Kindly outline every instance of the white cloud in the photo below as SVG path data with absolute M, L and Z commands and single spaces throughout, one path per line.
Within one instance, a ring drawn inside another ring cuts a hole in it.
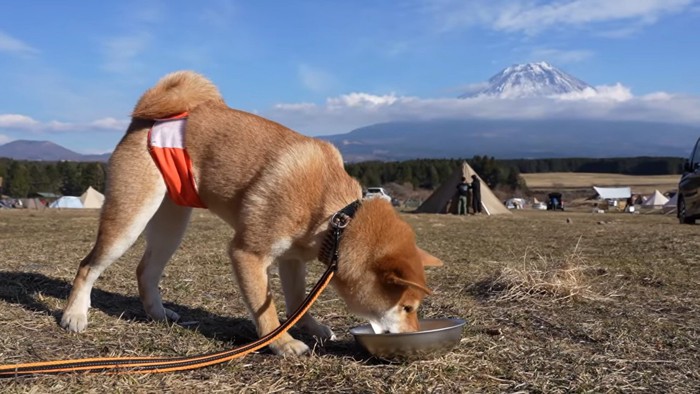
M 700 96 L 677 96 L 659 92 L 638 97 L 634 96 L 628 88 L 620 84 L 600 86 L 577 95 L 571 94 L 546 98 L 526 99 L 504 99 L 481 97 L 464 99 L 448 98 L 423 98 L 388 95 L 380 96 L 363 93 L 355 93 L 327 99 L 323 105 L 305 104 L 281 104 L 261 114 L 307 135 L 323 135 L 345 133 L 356 128 L 383 122 L 449 118 L 453 119 L 468 118 L 511 119 L 578 118 L 652 121 L 695 124 L 700 123 L 700 114 L 697 110 L 700 105 Z
M 327 99 L 327 106 L 332 109 L 348 107 L 355 107 L 374 108 L 391 105 L 397 102 L 400 99 L 393 93 L 386 95 L 380 96 L 364 93 L 358 93 L 354 92 L 349 94 L 339 96 L 339 97 Z M 403 97 L 402 100 L 407 100 L 410 98 Z
M 0 31 L 0 52 L 16 53 L 21 54 L 36 54 L 40 52 L 36 49 L 20 40 Z
M 73 123 L 54 120 L 44 122 L 36 120 L 28 116 L 19 114 L 0 114 L 0 130 L 6 130 L 10 132 L 18 130 L 39 133 L 55 132 L 90 131 L 97 129 L 102 129 L 107 131 L 120 130 L 125 130 L 130 120 L 120 120 L 110 117 L 104 118 L 89 122 L 79 123 Z
M 630 100 L 634 98 L 629 88 L 628 88 L 618 83 L 612 86 L 604 85 L 595 87 L 595 89 L 587 88 L 580 92 L 575 92 L 558 95 L 553 97 L 554 99 L 563 100 L 581 100 L 604 101 L 613 101 L 622 102 Z
M 493 30 L 516 33 L 536 34 L 552 28 L 583 27 L 588 25 L 606 23 L 630 23 L 638 27 L 654 23 L 663 16 L 683 11 L 692 7 L 694 0 L 563 0 L 553 1 L 531 0 L 477 0 L 466 2 L 458 0 L 426 0 L 424 10 L 431 14 L 441 30 L 454 30 L 478 25 L 485 26 Z
M 39 122 L 27 116 L 18 114 L 0 114 L 0 127 L 5 128 L 18 128 L 23 129 L 32 128 L 39 124 Z
M 294 111 L 303 111 L 312 110 L 317 108 L 316 104 L 310 103 L 281 103 L 274 105 L 274 109 L 282 110 L 283 111 L 287 110 Z
M 670 100 L 674 98 L 674 95 L 664 92 L 656 92 L 645 95 L 640 98 L 644 100 L 655 101 L 666 101 Z

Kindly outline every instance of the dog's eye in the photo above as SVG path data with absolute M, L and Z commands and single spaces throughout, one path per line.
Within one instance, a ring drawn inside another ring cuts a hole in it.
M 403 308 L 404 312 L 408 313 L 412 313 L 414 310 L 415 309 L 411 306 L 404 306 Z

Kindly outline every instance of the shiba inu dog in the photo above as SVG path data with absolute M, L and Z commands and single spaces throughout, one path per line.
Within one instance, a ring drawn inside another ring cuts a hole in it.
M 105 202 L 100 215 L 99 228 L 94 247 L 81 262 L 60 323 L 68 331 L 79 332 L 87 328 L 91 289 L 101 273 L 130 247 L 141 233 L 145 234 L 146 248 L 137 269 L 138 289 L 145 311 L 152 319 L 178 321 L 179 315 L 163 306 L 158 286 L 164 267 L 181 242 L 193 207 L 206 207 L 236 230 L 229 248 L 233 271 L 259 336 L 265 335 L 280 325 L 270 292 L 267 269 L 273 262 L 278 265 L 288 316 L 300 305 L 305 295 L 305 264 L 319 257 L 321 246 L 329 231 L 329 220 L 337 211 L 362 198 L 361 186 L 345 172 L 341 155 L 331 144 L 299 134 L 273 121 L 228 107 L 214 84 L 195 72 L 180 71 L 165 76 L 142 96 L 135 107 L 129 127 L 110 158 Z M 442 264 L 440 260 L 416 246 L 414 233 L 386 200 L 373 199 L 360 202 L 353 217 L 345 229 L 338 250 L 338 268 L 332 282 L 351 312 L 368 319 L 377 333 L 414 331 L 418 329 L 417 310 L 422 299 L 431 292 L 426 285 L 424 266 Z M 273 352 L 284 355 L 302 354 L 310 348 L 286 333 L 270 345 Z M 296 326 L 320 338 L 332 338 L 334 332 L 307 313 Z

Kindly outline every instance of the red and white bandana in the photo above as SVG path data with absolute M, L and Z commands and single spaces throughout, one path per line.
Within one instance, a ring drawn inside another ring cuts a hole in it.
M 207 208 L 199 197 L 192 167 L 192 162 L 184 145 L 185 132 L 187 120 L 187 112 L 170 118 L 157 120 L 148 135 L 148 149 L 163 177 L 170 197 L 177 205 L 200 208 Z

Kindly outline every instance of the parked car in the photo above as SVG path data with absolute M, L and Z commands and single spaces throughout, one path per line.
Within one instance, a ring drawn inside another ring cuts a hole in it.
M 557 192 L 553 192 L 548 194 L 547 210 L 564 210 L 564 204 L 562 196 L 562 194 Z
M 391 202 L 392 200 L 391 196 L 381 187 L 368 187 L 364 195 L 364 198 L 368 199 L 373 198 L 379 198 L 384 199 L 387 201 Z
M 694 224 L 696 219 L 700 218 L 700 137 L 696 143 L 689 157 L 684 164 L 683 173 L 680 178 L 678 187 L 677 210 L 677 216 L 681 224 Z

